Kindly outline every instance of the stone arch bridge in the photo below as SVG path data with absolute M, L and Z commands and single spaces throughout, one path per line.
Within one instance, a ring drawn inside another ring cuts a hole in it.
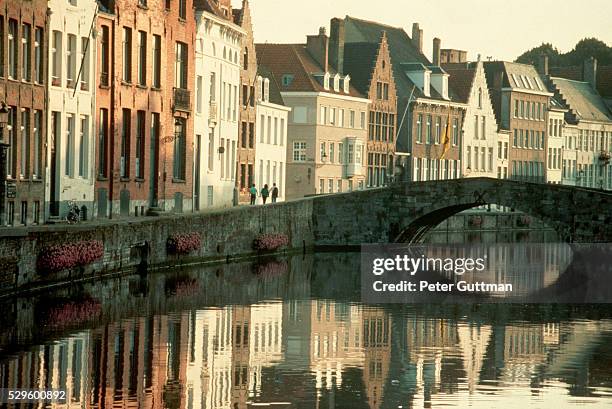
M 313 201 L 313 225 L 315 244 L 319 246 L 353 246 L 365 243 L 418 243 L 429 230 L 456 213 L 485 204 L 495 204 L 509 207 L 540 219 L 547 225 L 555 230 L 564 241 L 585 243 L 612 242 L 612 192 L 571 186 L 533 183 L 486 178 L 468 178 L 452 180 L 398 183 L 388 187 L 341 194 L 315 197 Z

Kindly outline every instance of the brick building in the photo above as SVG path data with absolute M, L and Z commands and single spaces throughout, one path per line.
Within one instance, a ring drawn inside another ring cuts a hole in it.
M 508 173 L 510 178 L 539 182 L 545 182 L 546 178 L 547 128 L 551 93 L 546 88 L 540 76 L 534 66 L 500 61 L 484 62 L 487 81 L 496 118 L 501 130 L 510 130 L 508 162 Z
M 371 101 L 370 109 L 368 115 L 368 139 L 366 151 L 367 165 L 367 187 L 380 187 L 387 183 L 387 176 L 393 176 L 395 149 L 395 140 L 397 125 L 397 96 L 386 33 L 384 31 L 379 43 L 349 43 L 345 45 L 344 50 L 343 67 L 339 68 L 341 72 L 350 75 L 354 86 Z M 338 64 L 332 60 L 332 64 Z
M 241 82 L 240 92 L 241 98 L 239 117 L 240 117 L 240 135 L 237 154 L 237 172 L 236 185 L 239 190 L 239 202 L 248 203 L 250 199 L 248 191 L 248 186 L 255 182 L 255 160 L 257 131 L 256 122 L 256 110 L 255 103 L 260 97 L 260 90 L 256 87 L 257 69 L 257 60 L 251 16 L 250 6 L 248 0 L 243 0 L 241 9 L 233 9 L 234 20 L 245 32 L 242 42 L 242 52 L 240 58 L 242 67 L 240 76 Z
M 149 208 L 181 212 L 185 209 L 191 209 L 193 151 L 191 147 L 193 142 L 192 93 L 194 81 L 189 74 L 194 72 L 192 46 L 195 41 L 195 20 L 191 0 L 140 0 L 136 2 L 121 0 L 100 0 L 100 11 L 98 15 L 98 66 L 96 103 L 97 107 L 97 149 L 96 214 L 100 217 L 143 215 Z
M 11 225 L 37 224 L 44 221 L 46 164 L 45 155 L 46 122 L 44 118 L 47 98 L 46 87 L 47 76 L 48 18 L 47 12 L 48 4 L 47 0 L 33 0 L 31 1 L 1 1 L 0 6 L 0 101 L 5 102 L 10 109 L 8 126 L 4 131 L 4 142 L 10 144 L 7 154 L 7 176 L 6 224 Z

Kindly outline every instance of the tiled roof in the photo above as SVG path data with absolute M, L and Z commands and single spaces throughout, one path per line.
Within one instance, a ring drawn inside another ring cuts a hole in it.
M 598 66 L 597 71 L 597 80 L 596 88 L 600 95 L 608 98 L 612 98 L 612 66 L 608 65 L 609 66 Z M 584 81 L 583 74 L 583 68 L 580 66 L 572 66 L 568 67 L 551 67 L 549 70 L 551 76 L 569 79 L 579 81 Z
M 449 66 L 445 65 L 443 67 L 450 76 L 449 79 L 449 86 L 454 92 L 461 103 L 468 103 L 473 85 L 476 69 L 474 68 L 466 68 L 466 64 L 459 64 L 463 68 L 459 68 L 453 64 Z
M 550 80 L 553 86 L 556 95 L 558 95 L 568 108 L 572 110 L 578 117 L 585 120 L 608 121 L 612 121 L 612 113 L 601 96 L 593 89 L 589 83 L 580 81 L 576 81 L 557 77 L 551 77 Z
M 323 92 L 332 93 L 340 95 L 346 95 L 342 89 L 336 93 L 333 88 L 326 90 L 321 82 L 317 78 L 324 76 L 324 69 L 311 57 L 304 44 L 256 44 L 256 51 L 259 64 L 266 66 L 270 71 L 279 85 L 281 92 Z M 364 97 L 351 83 L 349 95 L 356 97 Z M 284 85 L 283 78 L 286 74 L 293 77 L 289 85 Z M 328 72 L 333 76 L 337 73 L 329 67 Z
M 407 33 L 402 28 L 394 27 L 379 23 L 346 16 L 344 20 L 345 26 L 345 48 L 351 43 L 369 43 L 378 45 L 383 34 L 386 33 L 397 89 L 398 96 L 406 98 L 411 94 L 414 86 L 413 82 L 407 77 L 401 64 L 419 63 L 425 66 L 432 66 L 431 62 L 415 47 Z M 431 99 L 443 99 L 432 87 L 431 92 Z M 417 86 L 414 93 L 414 97 L 426 97 Z M 451 93 L 451 99 L 455 99 Z
M 350 43 L 345 45 L 344 56 L 343 72 L 350 75 L 352 84 L 363 94 L 367 95 L 369 91 L 370 82 L 377 56 L 379 44 L 369 43 Z
M 231 20 L 223 12 L 213 0 L 194 0 L 193 5 L 197 10 L 202 10 L 210 13 L 218 17 L 228 20 Z
M 268 78 L 270 80 L 269 91 L 269 102 L 280 105 L 284 105 L 284 101 L 281 95 L 280 90 L 280 86 L 272 72 L 265 66 L 260 64 L 258 67 L 258 74 L 264 78 Z

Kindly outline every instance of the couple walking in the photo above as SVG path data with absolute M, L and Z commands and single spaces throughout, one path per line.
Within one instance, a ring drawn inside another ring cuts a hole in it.
M 271 192 L 267 184 L 265 184 L 260 193 L 264 204 L 266 204 L 268 198 L 271 194 L 272 199 L 272 203 L 276 203 L 279 193 L 276 183 L 273 183 L 273 186 Z M 255 205 L 257 194 L 257 189 L 254 184 L 249 188 L 251 203 L 251 205 Z

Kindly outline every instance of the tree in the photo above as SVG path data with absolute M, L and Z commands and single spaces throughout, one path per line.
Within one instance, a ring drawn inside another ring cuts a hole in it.
M 593 57 L 597 59 L 600 65 L 612 65 L 612 48 L 605 43 L 595 38 L 586 38 L 579 41 L 574 48 L 574 49 L 566 53 L 560 53 L 558 49 L 549 43 L 544 43 L 524 53 L 517 58 L 516 62 L 533 65 L 537 64 L 541 55 L 544 54 L 548 56 L 550 65 L 559 67 L 570 66 L 578 66 L 582 64 L 584 60 Z

